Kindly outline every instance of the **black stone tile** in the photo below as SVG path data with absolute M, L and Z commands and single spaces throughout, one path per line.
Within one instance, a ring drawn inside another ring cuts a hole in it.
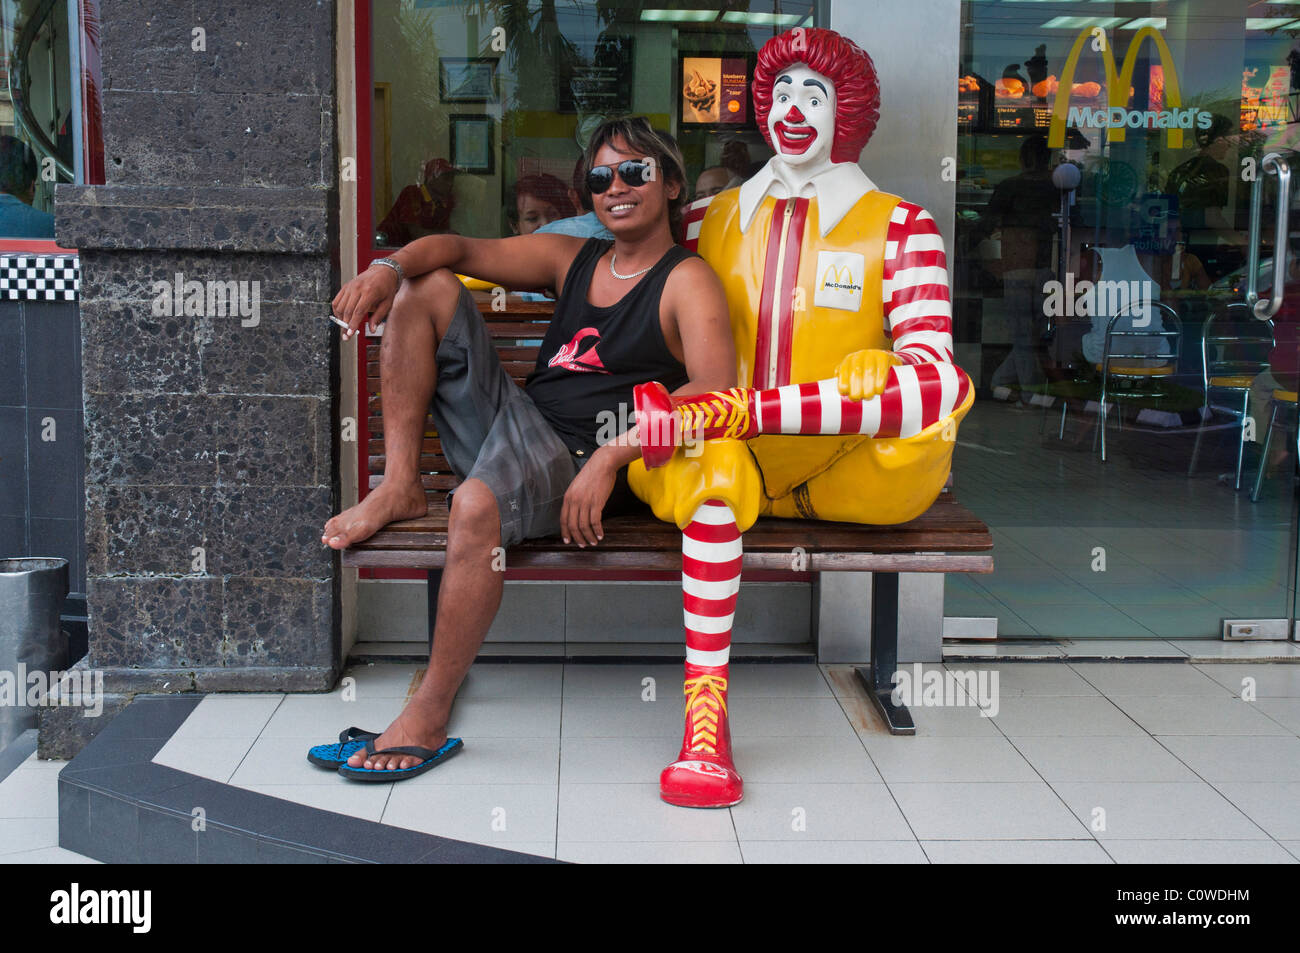
M 192 817 L 183 817 L 141 806 L 139 813 L 139 848 L 141 862 L 168 864 L 196 864 L 198 860 L 198 839 L 200 835 L 194 830 Z
M 326 402 L 313 397 L 211 397 L 211 412 L 217 423 L 217 442 L 218 484 L 239 486 L 316 487 L 318 428 L 329 427 Z
M 68 560 L 70 591 L 73 585 L 72 577 L 81 543 L 76 519 L 55 519 L 33 518 L 29 522 L 30 536 L 29 555 L 61 557 Z
M 69 781 L 74 782 L 91 790 L 139 800 L 147 796 L 158 797 L 163 791 L 187 785 L 193 776 L 146 760 L 137 760 L 132 762 L 75 768 L 72 762 L 64 770 Z M 141 740 L 124 744 L 122 751 L 133 756 L 139 753 Z M 79 754 L 74 762 L 81 758 Z
M 332 579 L 337 554 L 320 542 L 321 529 L 333 513 L 333 495 L 330 487 L 287 488 L 246 486 L 219 488 L 221 537 L 221 571 L 226 575 L 315 579 Z
M 24 308 L 25 339 L 27 372 L 27 404 L 35 406 L 80 410 L 82 402 L 80 366 L 77 360 L 77 339 L 80 335 L 77 302 L 27 302 Z
M 26 518 L 28 482 L 26 454 L 27 426 L 27 413 L 25 407 L 0 407 L 0 517 L 13 516 Z
M 139 863 L 139 807 L 134 801 L 92 791 L 89 798 L 89 829 L 87 837 L 87 854 L 106 863 Z
M 235 7 L 195 10 L 196 23 L 207 30 L 209 57 L 199 75 L 198 88 L 210 91 L 241 91 L 251 88 L 303 93 L 324 91 L 331 87 L 333 78 L 333 20 L 330 9 L 311 0 L 282 0 L 262 8 L 257 31 L 246 30 L 246 14 Z M 288 49 L 294 50 L 294 56 L 282 55 Z
M 262 839 L 258 839 L 257 844 L 256 863 L 265 864 L 324 864 L 328 861 L 325 855 Z
M 553 858 L 496 848 L 491 846 L 452 840 L 447 840 L 416 862 L 427 864 L 553 864 L 558 862 Z
M 210 398 L 201 395 L 86 393 L 86 438 L 87 480 L 95 484 L 140 485 L 210 485 L 215 482 L 217 441 L 215 411 Z
M 222 664 L 229 666 L 256 665 L 327 665 L 333 660 L 331 630 L 332 582 L 323 581 L 236 577 L 228 577 L 225 582 L 222 652 Z
M 84 353 L 83 367 L 86 393 L 148 393 L 169 392 L 194 393 L 201 390 L 201 374 L 198 344 L 199 318 L 182 314 L 178 316 L 154 315 L 152 301 L 129 302 L 83 299 L 81 312 Z
M 233 100 L 235 95 L 107 89 L 103 92 L 104 113 L 115 118 L 103 131 L 106 176 L 110 184 L 140 182 L 161 185 L 216 186 L 241 180 L 245 148 L 241 128 L 234 119 L 213 124 L 221 115 L 221 107 L 210 99 Z M 193 220 L 173 209 L 135 217 L 140 226 L 135 232 L 143 239 L 150 229 L 162 226 L 180 237 L 192 234 Z M 74 228 L 66 236 L 60 227 L 59 240 L 84 245 Z M 127 231 L 126 240 L 136 237 Z
M 207 321 L 201 349 L 206 392 L 212 393 L 251 394 L 307 394 L 325 397 L 330 395 L 331 348 L 336 347 L 336 326 L 327 320 L 330 307 L 329 300 L 317 302 L 282 302 L 262 299 L 258 310 L 257 325 L 245 327 L 241 317 L 214 317 Z
M 259 280 L 260 299 L 263 309 L 274 303 L 330 301 L 337 289 L 332 287 L 329 260 L 298 254 L 277 254 L 272 260 L 261 254 L 233 251 L 220 252 L 161 250 L 145 256 L 133 251 L 97 249 L 82 251 L 81 306 L 110 307 L 122 302 L 145 303 L 151 309 L 156 295 L 155 282 L 174 281 L 175 274 L 198 276 L 216 274 L 241 275 Z M 304 189 L 248 190 L 231 188 L 204 192 L 215 201 L 230 201 L 240 208 L 255 203 L 257 207 L 272 211 L 282 208 L 281 200 L 291 208 L 300 207 L 309 196 Z
M 26 402 L 26 378 L 23 339 L 23 323 L 20 304 L 12 302 L 1 302 L 0 307 L 0 407 L 10 407 L 23 406 Z
M 146 662 L 154 668 L 179 667 L 186 668 L 210 664 L 220 657 L 218 649 L 223 601 L 221 579 L 129 578 L 125 579 L 91 577 L 88 582 L 91 613 L 91 630 L 95 633 L 91 648 L 93 664 L 101 667 L 132 666 Z
M 89 789 L 60 776 L 57 787 L 58 795 L 58 817 L 59 845 L 67 849 L 84 854 L 89 846 L 90 831 L 89 822 L 89 804 L 91 793 Z
M 439 847 L 442 838 L 281 801 L 282 808 L 276 813 L 275 824 L 260 832 L 267 836 L 288 844 L 315 849 L 342 857 L 351 857 L 378 863 L 411 863 Z
M 242 831 L 234 831 L 209 823 L 205 830 L 198 832 L 196 838 L 197 856 L 199 864 L 249 864 L 257 862 L 257 839 Z
M 21 516 L 0 516 L 0 558 L 9 558 L 28 554 L 27 549 L 27 521 Z
M 79 462 L 83 452 L 81 410 L 33 406 L 28 409 L 27 425 L 28 431 L 29 512 L 32 517 L 59 518 L 75 518 L 83 506 L 80 482 Z
M 191 54 L 191 30 L 197 22 L 192 0 L 170 0 L 165 3 L 114 3 L 105 9 L 101 21 L 103 58 L 106 66 L 119 62 L 128 67 L 136 62 L 138 48 L 153 48 L 177 51 L 184 50 L 187 55 Z
M 176 486 L 145 487 L 87 486 L 86 509 L 87 572 L 89 577 L 147 573 L 190 575 L 197 579 L 217 576 L 223 571 L 228 550 L 223 541 L 228 529 L 222 523 L 223 506 L 217 490 L 211 488 Z M 202 563 L 197 552 L 201 548 Z
M 247 185 L 284 186 L 319 186 L 323 188 L 334 184 L 334 169 L 324 169 L 322 162 L 322 122 L 333 124 L 334 112 L 325 110 L 324 96 L 245 92 L 239 95 L 239 112 L 249 121 L 242 127 L 247 130 L 241 183 Z M 304 216 L 300 220 L 278 223 L 276 231 L 287 235 L 299 229 L 311 236 L 317 224 Z

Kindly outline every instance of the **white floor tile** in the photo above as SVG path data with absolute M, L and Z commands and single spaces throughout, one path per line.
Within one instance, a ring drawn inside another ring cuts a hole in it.
M 1039 780 L 1038 775 L 1022 755 L 1004 738 L 943 738 L 907 736 L 869 736 L 863 740 L 874 763 L 886 782 L 1006 782 Z
M 1194 666 L 1235 694 L 1240 695 L 1246 686 L 1244 679 L 1252 679 L 1255 695 L 1260 698 L 1281 696 L 1291 698 L 1300 698 L 1300 665 L 1292 663 L 1275 663 L 1258 664 L 1200 663 Z
M 206 738 L 178 734 L 169 739 L 152 759 L 155 763 L 221 782 L 227 782 L 238 768 L 253 746 L 254 732 L 247 733 L 242 737 L 212 737 Z M 305 760 L 305 748 L 300 756 Z
M 1070 666 L 1081 678 L 1107 696 L 1128 695 L 1203 695 L 1222 698 L 1226 692 L 1224 686 L 1210 678 L 1195 666 L 1180 662 L 1073 662 Z
M 56 846 L 42 848 L 25 852 L 0 855 L 0 864 L 54 864 L 58 865 L 71 864 L 98 864 L 102 862 Z
M 719 842 L 690 843 L 686 842 L 580 842 L 560 841 L 554 854 L 557 860 L 578 863 L 610 864 L 742 864 L 740 847 L 737 843 Z
M 1109 699 L 1099 696 L 1024 696 L 1001 699 L 998 712 L 991 719 L 998 728 L 1009 737 L 1048 736 L 1059 736 L 1064 738 L 1106 735 L 1142 735 L 1142 729 Z
M 962 663 L 950 661 L 944 664 L 949 671 L 964 672 L 988 672 L 990 681 L 993 674 L 997 674 L 997 689 L 1002 697 L 1033 695 L 1069 696 L 1074 695 L 1099 695 L 1098 690 L 1082 678 L 1068 665 L 1060 663 L 1036 662 L 1002 662 L 992 663 L 982 662 Z
M 1219 782 L 1300 782 L 1300 738 L 1277 736 L 1212 736 L 1166 735 L 1156 739 L 1205 780 L 1215 784 Z M 1300 811 L 1300 801 L 1295 805 Z
M 1195 773 L 1150 736 L 1143 734 L 1134 736 L 1056 737 L 1017 736 L 1014 745 L 1048 783 L 1076 781 L 1193 782 L 1198 780 Z
M 556 827 L 556 785 L 467 785 L 453 784 L 416 786 L 405 782 L 394 785 L 382 818 L 383 823 L 475 843 L 503 846 L 526 842 L 554 842 Z
M 838 701 L 833 698 L 764 698 L 745 697 L 728 699 L 732 738 L 755 736 L 801 738 L 813 736 L 851 738 L 853 734 L 853 727 Z
M 1241 841 L 1151 840 L 1130 840 L 1108 839 L 1103 836 L 1102 842 L 1105 849 L 1119 864 L 1292 864 L 1300 862 L 1278 843 L 1268 840 Z
M 11 854 L 58 846 L 58 817 L 40 817 L 38 818 L 22 818 L 0 819 L 0 855 Z
M 735 842 L 736 836 L 729 811 L 725 809 L 693 809 L 670 805 L 660 800 L 657 778 L 649 783 L 619 784 L 561 784 L 559 788 L 558 842 Z
M 1300 698 L 1261 697 L 1253 703 L 1259 711 L 1293 733 L 1300 735 Z
M 1069 840 L 1089 837 L 1090 833 L 1071 813 L 1046 783 L 1040 781 L 1008 783 L 892 783 L 889 787 L 916 836 L 922 840 Z
M 746 783 L 880 783 L 882 779 L 858 736 L 850 732 L 831 736 L 812 735 L 802 738 L 741 735 L 733 739 L 734 760 Z
M 371 698 L 346 701 L 337 691 L 329 694 L 298 694 L 286 696 L 259 734 L 261 738 L 295 738 L 317 744 L 334 743 L 343 729 L 357 727 L 370 731 L 382 732 L 403 709 L 402 699 L 394 697 Z
M 1087 825 L 1097 837 L 1109 839 L 1134 839 L 1247 840 L 1265 838 L 1265 833 L 1207 783 L 1059 782 L 1052 785 L 1083 824 Z
M 314 744 L 322 742 L 309 739 L 269 737 L 264 736 L 253 742 L 233 772 L 226 778 L 216 778 L 238 786 L 261 785 L 335 785 L 343 782 L 336 772 L 310 763 L 306 757 L 308 749 Z M 183 768 L 200 775 L 202 751 L 192 749 L 186 752 L 186 760 L 192 759 L 199 762 L 195 768 Z M 438 769 L 445 770 L 454 763 L 454 759 Z
M 679 702 L 680 694 L 666 696 L 657 693 L 655 701 L 642 701 L 639 696 L 606 697 L 581 695 L 573 697 L 566 694 L 563 705 L 562 735 L 564 739 L 605 737 L 610 738 L 635 737 L 680 738 L 684 728 L 684 700 Z
M 1300 838 L 1300 783 L 1260 783 L 1232 782 L 1214 784 L 1218 791 L 1271 836 L 1280 840 L 1292 840 Z
M 828 841 L 907 840 L 913 836 L 884 784 L 821 784 L 809 783 L 775 784 L 747 783 L 744 801 L 731 809 L 737 835 L 742 842 L 782 840 L 791 841 Z
M 743 699 L 754 698 L 832 698 L 831 689 L 817 664 L 813 663 L 797 664 L 740 664 L 731 666 L 728 690 L 729 698 Z
M 56 818 L 58 814 L 57 791 L 57 772 L 40 768 L 30 769 L 21 765 L 0 782 L 0 818 Z
M 253 784 L 240 786 L 252 791 L 280 799 L 362 819 L 378 822 L 382 816 L 394 783 L 353 783 L 335 775 L 335 783 L 302 785 L 284 784 Z
M 246 696 L 235 694 L 212 694 L 204 697 L 172 736 L 190 739 L 249 738 L 256 737 L 266 725 L 283 699 L 283 695 Z
M 560 782 L 564 784 L 640 784 L 656 782 L 663 768 L 675 758 L 680 748 L 680 741 L 662 737 L 595 738 L 566 736 L 561 741 Z
M 924 864 L 928 862 L 920 845 L 914 840 L 860 841 L 814 841 L 798 840 L 756 841 L 750 840 L 741 842 L 740 848 L 746 864 L 844 864 L 867 865 L 894 864 Z
M 1256 709 L 1253 704 L 1231 697 L 1155 695 L 1149 696 L 1125 695 L 1115 697 L 1114 702 L 1145 730 L 1154 735 L 1275 735 L 1292 733 Z
M 446 763 L 401 783 L 405 786 L 455 784 L 555 784 L 559 781 L 560 742 L 558 738 L 512 738 L 476 737 L 465 741 L 463 749 Z
M 925 840 L 921 844 L 932 863 L 939 864 L 1109 864 L 1113 862 L 1096 840 L 1043 840 L 959 841 Z
M 561 697 L 534 697 L 498 696 L 460 698 L 454 704 L 448 726 L 449 735 L 465 737 L 466 743 L 479 738 L 558 738 L 560 733 Z
M 944 663 L 969 658 L 975 659 L 994 658 L 1016 659 L 1020 658 L 1029 659 L 1039 657 L 1064 657 L 1065 654 L 1059 646 L 1052 642 L 999 642 L 991 644 L 961 643 L 944 644 L 943 651 Z
M 640 701 L 651 686 L 656 697 L 681 697 L 684 669 L 682 664 L 634 664 L 569 664 L 564 666 L 563 689 L 566 699 L 588 696 Z M 647 683 L 647 679 L 653 679 L 653 686 Z

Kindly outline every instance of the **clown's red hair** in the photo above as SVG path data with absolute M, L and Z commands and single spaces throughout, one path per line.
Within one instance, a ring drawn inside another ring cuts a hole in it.
M 852 41 L 827 28 L 794 28 L 767 41 L 759 52 L 752 88 L 757 123 L 770 147 L 778 151 L 772 141 L 767 122 L 772 103 L 772 84 L 784 70 L 801 63 L 834 81 L 836 101 L 835 133 L 831 154 L 833 162 L 855 162 L 874 131 L 879 117 L 879 86 L 876 72 L 870 56 Z

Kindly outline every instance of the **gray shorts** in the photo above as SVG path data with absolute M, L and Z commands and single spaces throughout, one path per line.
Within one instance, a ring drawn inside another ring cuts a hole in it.
M 559 438 L 533 402 L 504 370 L 483 319 L 469 292 L 462 287 L 456 313 L 436 352 L 437 384 L 431 410 L 446 460 L 459 480 L 476 479 L 486 484 L 496 497 L 500 516 L 502 545 L 508 547 L 524 539 L 559 534 L 564 495 L 586 458 L 577 458 Z

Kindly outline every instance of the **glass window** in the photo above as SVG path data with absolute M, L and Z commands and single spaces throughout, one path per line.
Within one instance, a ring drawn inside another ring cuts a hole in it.
M 102 183 L 102 147 L 99 136 L 98 51 L 98 0 L 3 0 L 0 4 L 0 239 L 53 239 L 53 186 L 58 182 Z M 95 154 L 92 162 L 85 160 L 88 152 Z M 91 136 L 84 135 L 87 128 L 95 130 Z
M 768 0 L 742 12 L 703 2 L 681 10 L 672 2 L 529 0 L 459 3 L 438 0 L 374 0 L 371 9 L 372 217 L 375 246 L 395 247 L 426 234 L 449 230 L 479 237 L 500 237 L 564 219 L 580 219 L 587 210 L 575 170 L 592 130 L 607 116 L 641 114 L 680 140 L 691 192 L 715 191 L 744 176 L 771 155 L 755 123 L 748 88 L 757 51 L 770 36 L 796 25 L 824 25 L 824 12 L 815 0 Z

